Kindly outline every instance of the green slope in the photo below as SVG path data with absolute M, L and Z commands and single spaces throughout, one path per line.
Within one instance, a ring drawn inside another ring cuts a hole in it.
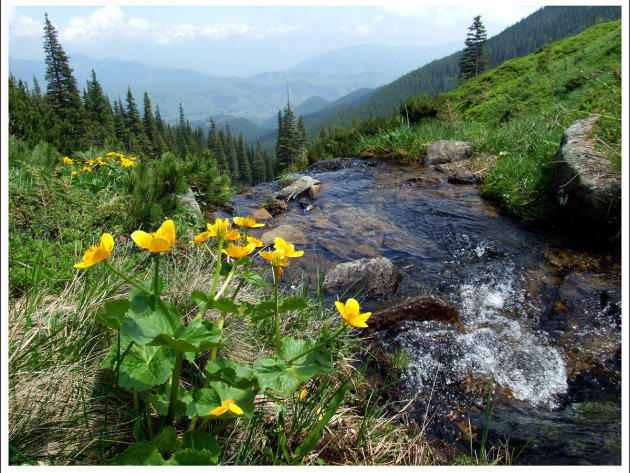
M 599 20 L 615 20 L 621 17 L 621 9 L 617 6 L 554 6 L 542 8 L 488 40 L 487 49 L 491 56 L 492 67 L 496 67 L 506 60 L 531 54 L 539 47 L 551 41 L 556 41 L 579 33 Z M 457 86 L 458 64 L 461 55 L 461 51 L 432 62 L 401 77 L 390 84 L 381 88 L 361 103 L 347 107 L 336 107 L 303 117 L 309 130 L 319 131 L 323 123 L 349 126 L 355 118 L 367 119 L 376 115 L 386 117 L 397 111 L 400 104 L 405 100 L 421 93 L 434 94 L 451 90 Z

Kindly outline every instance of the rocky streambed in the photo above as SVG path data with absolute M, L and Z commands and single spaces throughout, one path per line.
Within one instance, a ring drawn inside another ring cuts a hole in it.
M 313 179 L 306 191 L 291 190 L 275 203 L 272 198 L 285 186 L 268 182 L 233 198 L 233 216 L 255 215 L 267 225 L 252 234 L 270 243 L 279 235 L 305 251 L 305 256 L 291 266 L 288 276 L 303 271 L 315 290 L 319 275 L 327 275 L 324 284 L 330 301 L 362 294 L 362 308 L 375 312 L 371 337 L 391 352 L 404 348 L 410 360 L 402 375 L 400 398 L 414 399 L 413 416 L 432 436 L 467 450 L 470 436 L 478 443 L 483 429 L 485 404 L 492 379 L 495 387 L 495 408 L 489 436 L 490 443 L 506 442 L 517 451 L 527 443 L 519 464 L 621 464 L 621 267 L 617 256 L 576 250 L 545 233 L 528 228 L 505 216 L 478 195 L 476 186 L 450 184 L 447 175 L 428 167 L 396 165 L 386 161 L 349 158 L 318 163 L 303 172 Z M 384 302 L 403 298 L 398 307 L 378 308 Z M 269 213 L 258 210 L 266 202 Z

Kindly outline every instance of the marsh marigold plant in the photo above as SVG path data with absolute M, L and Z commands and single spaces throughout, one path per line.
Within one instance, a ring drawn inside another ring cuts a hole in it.
M 337 330 L 331 335 L 328 329 L 322 331 L 318 339 L 284 337 L 280 329 L 280 317 L 287 312 L 307 310 L 308 304 L 303 297 L 280 297 L 278 289 L 282 268 L 289 265 L 289 258 L 299 258 L 305 253 L 280 238 L 275 239 L 273 251 L 262 251 L 263 243 L 232 228 L 229 219 L 216 219 L 215 224 L 207 224 L 207 231 L 195 237 L 194 245 L 208 241 L 204 246 L 216 263 L 212 280 L 206 291 L 192 290 L 191 301 L 200 308 L 196 316 L 183 318 L 174 303 L 165 299 L 159 271 L 160 254 L 168 252 L 176 242 L 175 222 L 167 219 L 156 232 L 134 231 L 131 236 L 136 244 L 154 257 L 153 277 L 147 281 L 137 281 L 134 275 L 124 274 L 109 261 L 114 245 L 113 236 L 103 233 L 100 243 L 89 248 L 76 268 L 87 268 L 100 262 L 133 287 L 127 298 L 107 301 L 95 312 L 96 321 L 119 333 L 101 367 L 115 371 L 119 388 L 130 390 L 134 399 L 136 444 L 109 460 L 109 464 L 134 464 L 140 451 L 144 464 L 217 464 L 222 449 L 214 435 L 241 417 L 251 420 L 256 409 L 255 398 L 262 395 L 281 406 L 293 402 L 306 402 L 304 386 L 313 378 L 326 376 L 334 371 L 335 339 L 350 327 L 365 327 L 370 313 L 361 313 L 357 300 L 335 303 L 342 316 Z M 225 343 L 223 330 L 225 319 L 236 314 L 250 318 L 253 324 L 269 318 L 273 320 L 275 353 L 260 357 L 251 363 L 237 362 L 218 352 Z M 300 462 L 313 448 L 326 423 L 333 415 L 350 387 L 349 378 L 337 389 L 325 409 L 319 408 L 317 425 L 293 451 L 287 444 L 283 448 L 285 461 L 292 464 Z M 263 279 L 271 268 L 273 275 L 273 298 L 255 304 L 239 300 L 238 295 L 245 282 L 267 288 L 272 285 Z M 246 229 L 261 226 L 254 221 L 236 217 L 232 222 Z M 186 371 L 193 371 L 186 386 L 179 385 L 184 360 L 188 360 Z M 251 267 L 258 256 L 271 263 L 256 271 Z M 224 295 L 230 282 L 239 277 L 239 283 L 229 296 Z M 218 321 L 210 321 L 205 315 L 212 309 L 219 314 Z M 174 427 L 184 427 L 186 432 L 179 436 Z M 166 449 L 162 448 L 166 440 L 173 443 Z M 230 241 L 229 246 L 223 250 L 223 241 Z

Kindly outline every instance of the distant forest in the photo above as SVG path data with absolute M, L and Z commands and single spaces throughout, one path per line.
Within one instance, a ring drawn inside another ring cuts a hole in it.
M 395 81 L 377 90 L 364 101 L 354 105 L 341 105 L 304 116 L 305 125 L 313 136 L 326 127 L 339 126 L 348 127 L 357 119 L 365 120 L 376 116 L 387 117 L 397 113 L 401 104 L 408 98 L 422 94 L 431 95 L 452 90 L 458 85 L 459 63 L 463 51 L 459 51 L 449 56 L 431 62 L 401 77 Z M 621 19 L 621 6 L 550 6 L 542 8 L 488 40 L 486 50 L 490 57 L 491 67 L 497 67 L 507 60 L 528 55 L 545 44 L 575 35 L 598 22 Z

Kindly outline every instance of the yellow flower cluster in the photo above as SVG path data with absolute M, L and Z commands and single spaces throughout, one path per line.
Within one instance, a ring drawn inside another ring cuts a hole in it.
M 96 166 L 108 166 L 110 163 L 119 164 L 124 168 L 137 166 L 137 158 L 135 157 L 125 158 L 125 156 L 119 153 L 114 152 L 109 152 L 104 159 L 101 155 L 95 159 L 88 159 L 84 161 L 80 161 L 76 159 L 72 159 L 68 157 L 63 157 L 63 165 L 75 165 L 82 166 L 79 172 L 92 172 L 95 165 Z M 75 170 L 71 172 L 73 176 L 79 173 Z
M 139 230 L 132 233 L 131 237 L 136 244 L 142 248 L 154 253 L 169 251 L 174 245 L 176 240 L 174 220 L 166 220 L 156 232 L 148 233 Z M 282 267 L 289 266 L 289 258 L 301 257 L 305 251 L 295 251 L 294 244 L 289 244 L 283 239 L 278 237 L 274 241 L 274 251 L 261 251 L 260 255 L 272 265 L 277 268 L 279 277 L 283 275 Z M 99 244 L 91 246 L 84 254 L 82 261 L 73 266 L 77 268 L 86 268 L 105 260 L 110 256 L 114 246 L 114 239 L 109 233 L 103 233 Z M 355 299 L 351 298 L 344 304 L 338 300 L 334 303 L 342 316 L 345 326 L 361 328 L 367 327 L 366 321 L 371 316 L 371 312 L 361 313 L 359 304 Z M 207 224 L 208 231 L 196 236 L 193 243 L 199 243 L 207 240 L 210 236 L 232 241 L 239 240 L 241 236 L 236 229 L 230 228 L 229 218 L 224 220 L 216 219 L 215 225 Z M 232 242 L 227 248 L 222 250 L 229 257 L 237 260 L 251 254 L 255 249 L 263 246 L 262 242 L 252 237 L 247 237 L 247 245 L 236 245 Z M 211 411 L 209 415 L 220 415 L 229 411 L 238 415 L 242 414 L 242 410 L 231 400 L 225 400 L 221 406 Z M 252 219 L 241 219 L 237 217 L 233 221 L 238 225 L 252 227 L 263 226 Z

